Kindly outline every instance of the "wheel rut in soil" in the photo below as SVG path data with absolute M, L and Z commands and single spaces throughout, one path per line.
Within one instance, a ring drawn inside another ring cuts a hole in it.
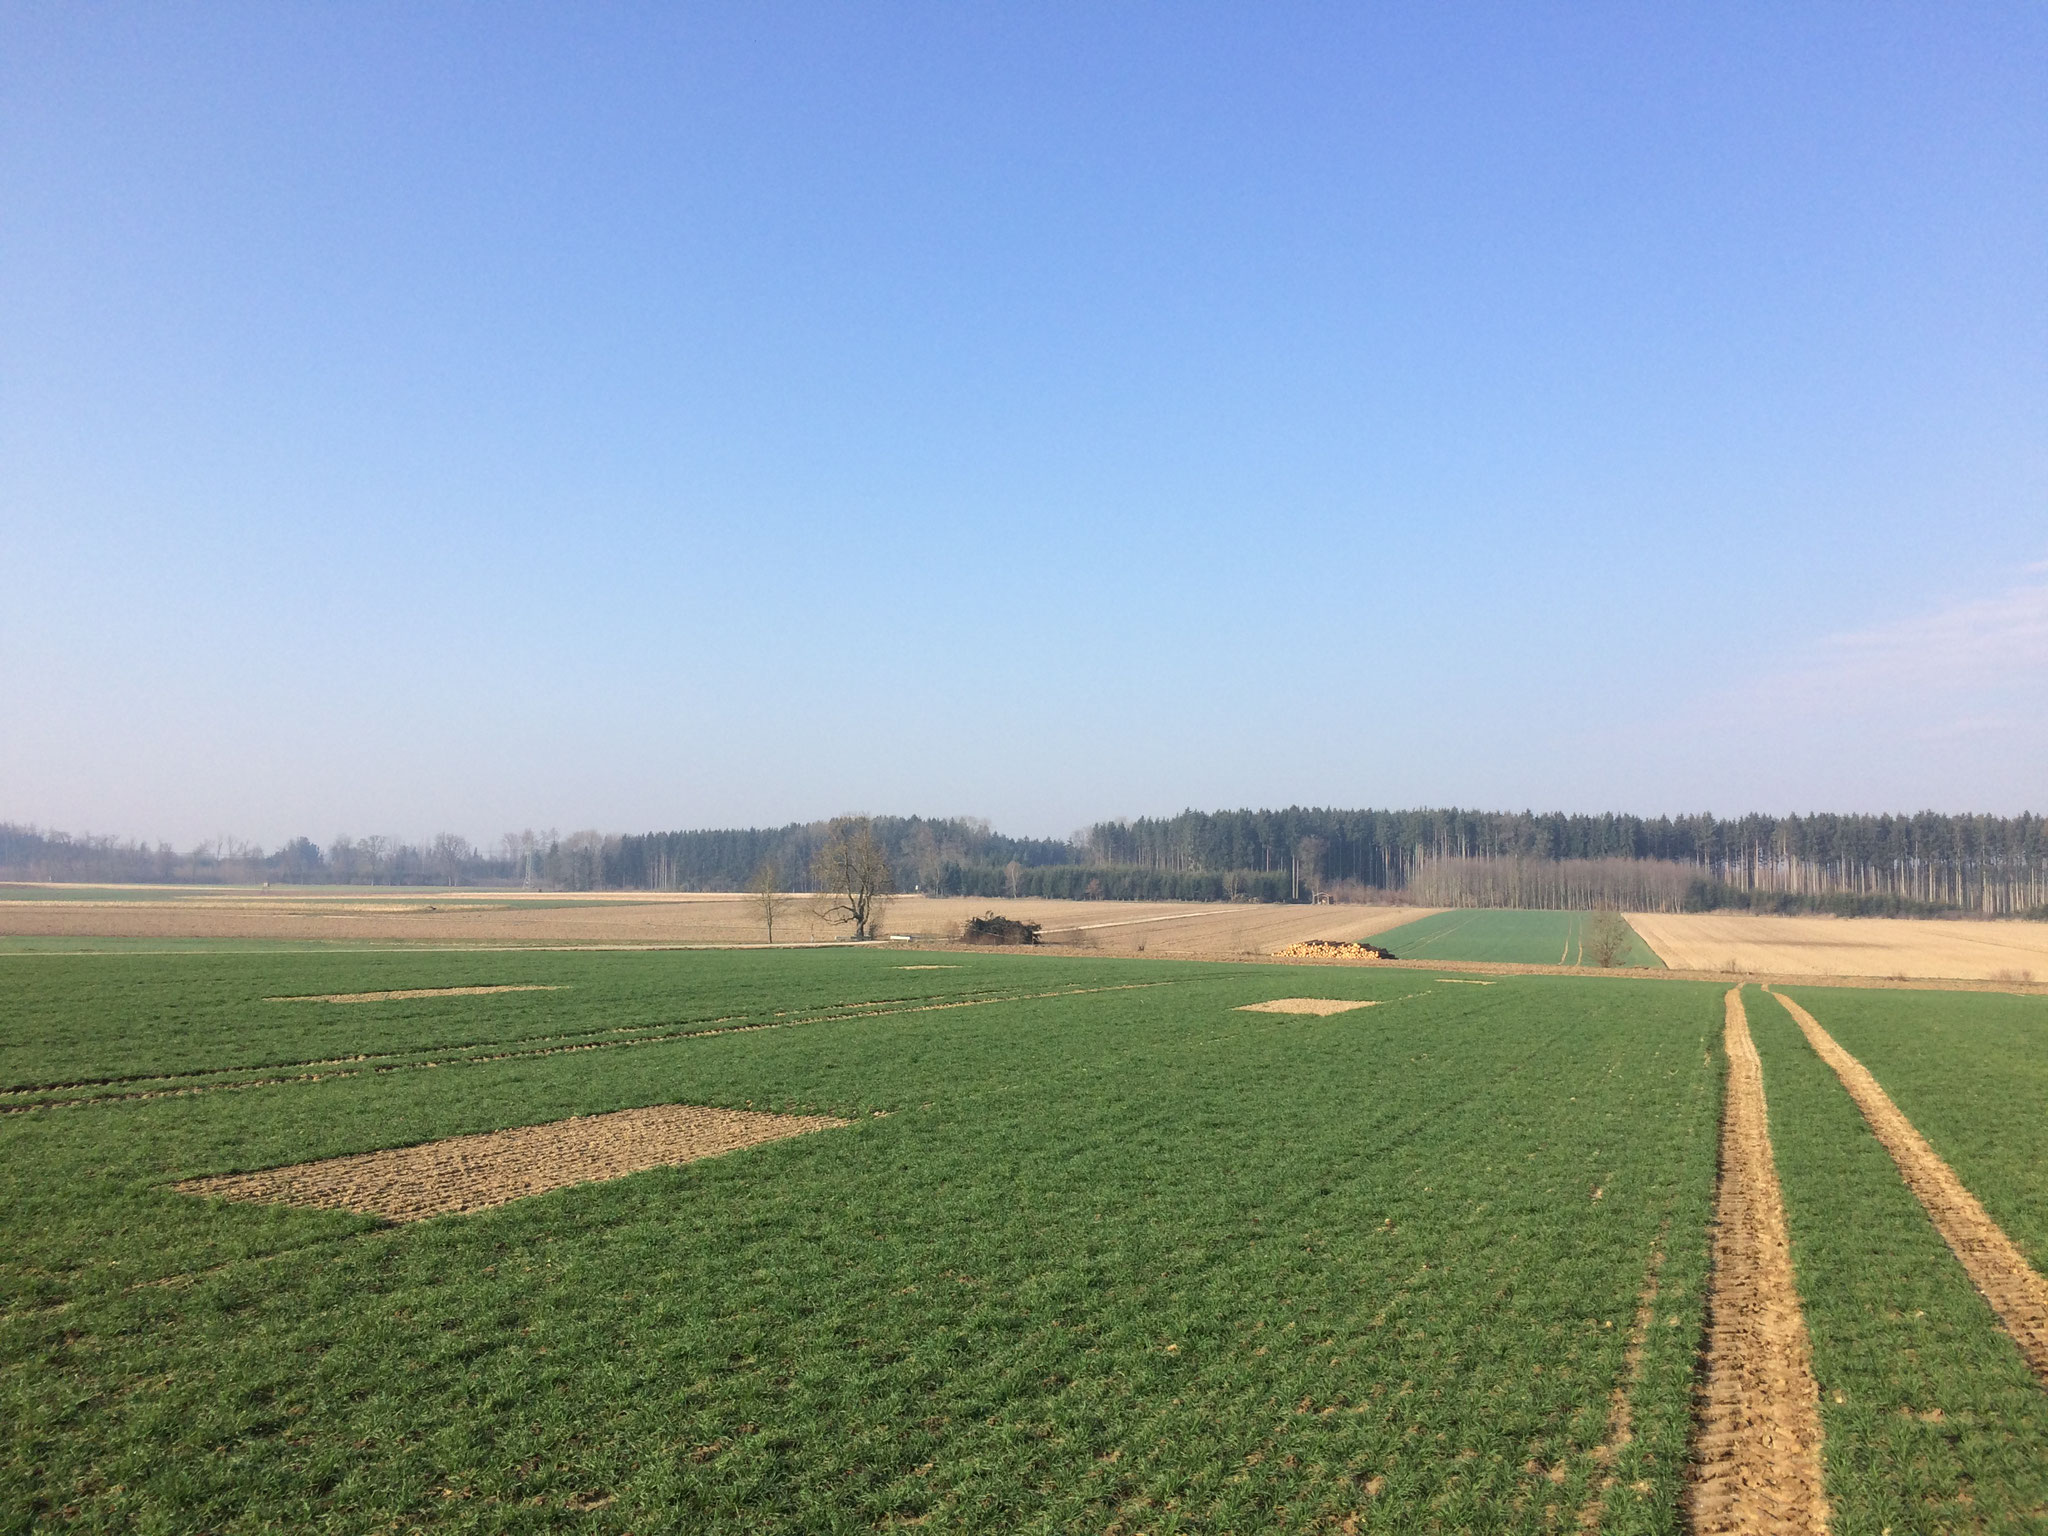
M 1706 1533 L 1824 1533 L 1828 1527 L 1817 1389 L 1770 1141 L 1762 1072 L 1737 986 L 1726 993 L 1724 1038 L 1729 1064 L 1722 1128 L 1706 1355 L 1688 1500 L 1693 1531 Z
M 2039 1379 L 2048 1386 L 2048 1284 L 1902 1112 L 1871 1073 L 1804 1008 L 1784 994 L 1772 992 L 1803 1032 L 1814 1051 L 1833 1069 L 1877 1137 L 1895 1161 L 1905 1181 Z

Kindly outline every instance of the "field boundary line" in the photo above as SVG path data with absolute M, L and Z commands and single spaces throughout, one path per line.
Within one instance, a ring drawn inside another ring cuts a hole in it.
M 144 1091 L 44 1099 L 32 1103 L 0 1104 L 0 1116 L 124 1103 L 389 1074 L 402 1071 L 467 1066 L 572 1053 L 674 1043 L 712 1037 L 826 1023 L 1120 991 L 1152 989 L 1177 985 L 1173 980 L 1019 994 L 890 1008 L 853 1007 L 847 1011 L 804 1017 L 646 1035 L 631 1039 L 586 1041 L 527 1050 L 507 1050 L 484 1054 L 452 1054 L 442 1057 L 364 1066 L 346 1065 L 332 1072 L 307 1072 Z M 477 1047 L 449 1047 L 457 1053 Z
M 767 1017 L 749 1012 L 639 1024 L 599 1025 L 508 1038 L 434 1041 L 393 1049 L 324 1057 L 245 1062 L 231 1065 L 176 1071 L 130 1073 L 58 1082 L 29 1082 L 0 1087 L 0 1101 L 24 1099 L 36 1094 L 70 1094 L 78 1098 L 99 1097 L 116 1098 L 122 1095 L 88 1094 L 84 1090 L 113 1088 L 131 1084 L 216 1086 L 207 1080 L 257 1073 L 301 1073 L 324 1067 L 353 1067 L 365 1064 L 408 1064 L 405 1059 L 445 1052 L 443 1065 L 461 1053 L 487 1052 L 507 1047 L 558 1046 L 568 1042 L 635 1043 L 629 1040 L 602 1042 L 603 1036 L 643 1036 L 659 1031 L 697 1035 L 726 1032 L 747 1025 L 814 1022 L 836 1016 L 833 1010 L 948 1000 L 947 993 L 918 997 L 880 998 L 865 1002 L 821 1005 L 819 1010 L 783 1010 Z M 983 990 L 968 994 L 969 1001 L 1001 1001 L 1020 996 L 1055 996 Z M 40 1107 L 40 1103 L 13 1105 L 0 1102 L 0 1110 Z
M 308 1002 L 340 1004 L 523 992 L 564 990 L 573 984 L 516 983 L 403 989 L 342 994 L 286 995 L 265 997 L 264 1001 L 277 1003 Z
M 2048 1283 L 1900 1109 L 1872 1073 L 1834 1039 L 1815 1017 L 1787 995 L 1771 992 L 1800 1028 L 1810 1046 L 1831 1068 L 1897 1166 L 1903 1179 L 2037 1377 L 2048 1386 Z
M 1724 995 L 1724 1041 L 1728 1062 L 1708 1306 L 1707 1346 L 1688 1496 L 1693 1531 L 1701 1533 L 1824 1533 L 1828 1530 L 1818 1393 L 1770 1140 L 1762 1070 L 1737 985 Z

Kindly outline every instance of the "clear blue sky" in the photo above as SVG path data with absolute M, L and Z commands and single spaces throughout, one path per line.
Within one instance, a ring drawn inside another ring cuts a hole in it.
M 1057 834 L 1099 817 L 1243 804 L 1468 804 L 1628 810 L 2048 809 L 2048 20 L 2042 6 L 1738 5 L 59 5 L 0 6 L 0 819 L 163 838 L 644 828 L 782 821 L 849 810 L 986 814 L 1005 830 Z

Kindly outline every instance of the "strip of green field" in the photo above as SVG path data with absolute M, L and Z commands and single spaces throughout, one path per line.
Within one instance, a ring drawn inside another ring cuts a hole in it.
M 1876 989 L 1786 989 L 1867 1069 L 2036 1267 L 2048 1274 L 2048 997 Z
M 640 1044 L 681 1032 L 762 1025 L 868 1004 L 947 1002 L 1072 986 L 1087 967 L 908 968 L 901 956 L 881 951 L 734 951 L 679 969 L 674 953 L 434 952 L 52 957 L 8 967 L 15 985 L 0 1038 L 0 1109 L 45 1097 L 120 1096 L 184 1086 L 209 1075 L 247 1076 L 285 1071 L 372 1072 L 406 1061 L 483 1055 L 502 1050 Z M 398 990 L 538 985 L 552 990 L 332 1003 L 273 1000 Z M 1154 982 L 1186 968 L 1163 967 Z
M 1499 909 L 1462 909 L 1439 913 L 1375 935 L 1372 941 L 1402 959 L 1475 961 L 1576 966 L 1590 963 L 1585 956 L 1585 927 L 1592 914 L 1569 911 L 1534 911 Z M 1664 969 L 1664 962 L 1631 930 L 1618 964 L 1627 967 Z
M 1777 1003 L 1750 987 L 1744 997 L 1763 1063 L 1771 1132 L 1821 1398 L 1831 1529 L 1838 1532 L 2039 1532 L 2048 1502 L 2048 1399 L 1844 1090 Z
M 0 1507 L 12 1528 L 65 1518 L 93 1527 L 558 1529 L 740 1531 L 882 1528 L 915 1520 L 971 1531 L 1158 1530 L 1559 1530 L 1604 1497 L 1607 1531 L 1677 1531 L 1720 1092 L 1718 989 L 1513 977 L 1481 990 L 1399 973 L 964 956 L 954 971 L 897 972 L 881 954 L 492 957 L 538 969 L 471 974 L 475 956 L 78 959 L 138 973 L 96 993 L 46 960 L 0 961 L 1 1041 L 33 1014 L 39 1050 L 67 1049 L 72 1069 L 165 1068 L 182 1026 L 209 1061 L 248 1061 L 301 1047 L 311 1026 L 333 1047 L 384 1048 L 450 1021 L 352 1004 L 286 1024 L 262 995 L 543 977 L 570 991 L 445 1000 L 490 1006 L 450 1017 L 463 1041 L 530 1039 L 537 1002 L 583 1022 L 867 1004 L 864 1014 L 709 1037 L 1 1115 Z M 168 1188 L 174 1179 L 659 1101 L 835 1111 L 855 1127 L 397 1229 L 349 1215 L 195 1201 Z M 1611 1470 L 1598 1459 L 1644 1281 L 1661 1251 L 1660 1298 L 1633 1395 L 1636 1438 Z M 1378 999 L 1379 1006 L 1324 1018 L 1237 1010 L 1288 994 Z M 153 1030 L 131 1027 L 153 993 Z

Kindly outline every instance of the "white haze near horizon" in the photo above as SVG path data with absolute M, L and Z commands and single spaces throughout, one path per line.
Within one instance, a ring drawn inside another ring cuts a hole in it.
M 173 843 L 352 836 L 774 825 L 850 812 L 981 815 L 1007 833 L 1053 837 L 1113 817 L 1292 804 L 1689 812 L 2042 810 L 2048 777 L 2048 12 L 2012 4 L 1936 14 L 1512 8 L 1061 13 L 944 7 L 429 14 L 398 5 L 222 13 L 120 4 L 0 12 L 0 820 Z
M 1586 726 L 1576 739 L 1586 756 L 1570 776 L 1551 775 L 1550 794 L 1515 793 L 1538 777 L 1523 770 L 1468 776 L 1462 794 L 1435 793 L 1390 764 L 1378 781 L 1410 786 L 1372 799 L 1260 793 L 1261 768 L 1248 762 L 1210 778 L 1213 793 L 1174 804 L 1132 798 L 1103 811 L 1076 800 L 1064 821 L 1010 806 L 891 800 L 872 769 L 860 770 L 874 793 L 818 791 L 811 803 L 788 811 L 757 797 L 733 796 L 730 813 L 694 819 L 513 818 L 466 830 L 458 821 L 419 824 L 398 805 L 385 823 L 363 822 L 322 833 L 315 817 L 278 827 L 123 824 L 111 831 L 184 848 L 225 838 L 275 847 L 291 836 L 308 835 L 325 846 L 336 835 L 388 834 L 416 843 L 439 831 L 459 831 L 488 851 L 504 831 L 593 829 L 610 833 L 709 827 L 774 826 L 863 810 L 889 814 L 980 817 L 1011 836 L 1066 837 L 1097 821 L 1194 809 L 1278 808 L 1289 804 L 1388 808 L 1453 805 L 1484 810 L 1628 811 L 1651 816 L 1708 809 L 1725 816 L 1746 812 L 1970 810 L 2004 814 L 2040 809 L 2040 765 L 2048 762 L 2048 578 L 2048 566 L 2004 592 L 1872 628 L 1824 637 L 1777 667 L 1685 700 L 1653 701 L 1626 727 L 1609 718 Z M 1972 803 L 1944 802 L 1939 787 L 1955 781 L 1954 755 L 1996 751 L 2005 769 L 2004 790 Z M 1782 781 L 1807 788 L 1773 804 L 1740 799 L 1749 757 L 1771 753 Z M 1647 775 L 1682 789 L 1670 800 L 1648 806 L 1628 799 L 1628 786 Z M 49 828 L 110 830 L 106 824 L 82 820 Z M 1915 776 L 1928 792 L 1896 791 Z M 1328 750 L 1305 733 L 1293 745 Z M 1301 783 L 1292 769 L 1277 777 Z

